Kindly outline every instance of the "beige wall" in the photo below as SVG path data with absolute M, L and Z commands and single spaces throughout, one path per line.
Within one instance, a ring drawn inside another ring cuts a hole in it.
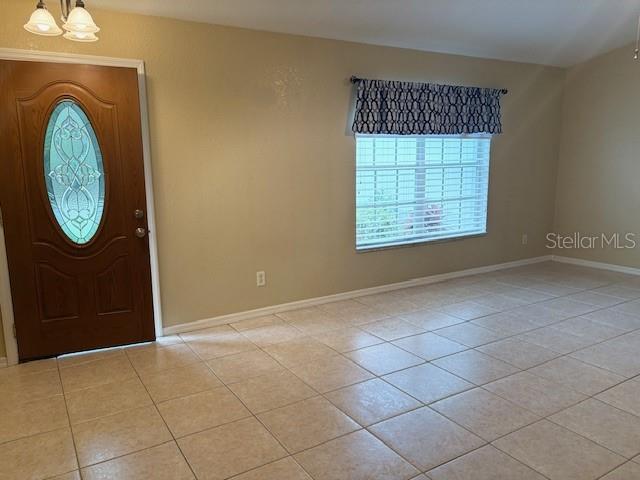
M 405 280 L 416 277 L 547 254 L 543 239 L 553 222 L 563 69 L 355 44 L 99 11 L 94 16 L 102 28 L 100 43 L 82 46 L 59 38 L 43 38 L 25 33 L 21 27 L 34 5 L 32 0 L 0 0 L 0 47 L 61 51 L 145 59 L 147 68 L 163 306 L 166 326 L 258 307 Z M 348 132 L 352 74 L 369 77 L 509 88 L 510 92 L 503 100 L 504 134 L 494 140 L 491 160 L 489 234 L 482 238 L 360 254 L 354 253 L 354 139 Z M 255 288 L 255 271 L 266 270 L 268 287 Z M 521 245 L 522 232 L 529 234 L 529 245 Z
M 555 227 L 557 231 L 566 234 L 580 232 L 585 235 L 623 233 L 640 233 L 640 180 L 640 96 L 637 89 L 640 84 L 640 63 L 632 59 L 633 46 L 629 46 L 593 59 L 568 71 L 564 97 L 562 138 L 557 190 L 556 220 Z M 618 250 L 611 248 L 599 248 L 591 250 L 556 250 L 557 254 L 640 268 L 640 242 L 637 249 L 631 250 Z

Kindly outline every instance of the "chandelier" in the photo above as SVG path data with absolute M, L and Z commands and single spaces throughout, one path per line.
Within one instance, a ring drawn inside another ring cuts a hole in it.
M 94 42 L 99 39 L 95 34 L 100 30 L 87 10 L 82 0 L 76 0 L 74 8 L 71 8 L 71 0 L 60 0 L 62 27 L 62 29 L 58 26 L 53 16 L 48 10 L 44 0 L 39 0 L 35 10 L 31 15 L 28 22 L 23 26 L 26 30 L 37 35 L 50 36 L 57 36 L 63 34 L 63 37 L 70 40 L 80 42 Z

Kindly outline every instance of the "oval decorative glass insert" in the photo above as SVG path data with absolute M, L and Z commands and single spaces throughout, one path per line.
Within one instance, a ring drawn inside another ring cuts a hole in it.
M 105 191 L 105 176 L 100 148 L 93 128 L 87 116 L 79 104 L 71 100 L 63 100 L 55 106 L 47 125 L 44 147 L 44 173 L 48 198 L 56 220 L 64 233 L 70 240 L 79 245 L 88 243 L 96 233 L 100 225 L 104 209 Z

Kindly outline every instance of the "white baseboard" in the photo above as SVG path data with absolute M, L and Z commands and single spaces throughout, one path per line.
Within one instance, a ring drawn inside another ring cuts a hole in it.
M 5 357 L 0 357 L 0 368 L 4 368 L 8 366 L 7 358 Z
M 374 287 L 345 292 L 326 296 L 312 298 L 219 316 L 171 326 L 163 328 L 163 334 L 168 335 L 187 332 L 200 329 L 232 323 L 256 317 L 344 300 L 416 286 L 425 285 L 463 277 L 485 273 L 553 260 L 552 255 L 536 257 L 504 263 L 491 265 L 447 273 L 418 278 L 406 281 Z
M 633 275 L 640 275 L 640 268 L 631 267 L 619 265 L 600 262 L 586 260 L 578 258 L 554 255 L 553 254 L 552 260 L 556 262 L 598 269 L 606 270 Z

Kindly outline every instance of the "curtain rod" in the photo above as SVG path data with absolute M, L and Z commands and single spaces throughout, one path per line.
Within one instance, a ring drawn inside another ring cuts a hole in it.
M 353 84 L 355 84 L 365 80 L 365 79 L 355 76 L 351 76 L 350 78 L 350 82 Z M 502 93 L 506 95 L 508 92 L 508 90 L 506 89 L 499 89 Z

